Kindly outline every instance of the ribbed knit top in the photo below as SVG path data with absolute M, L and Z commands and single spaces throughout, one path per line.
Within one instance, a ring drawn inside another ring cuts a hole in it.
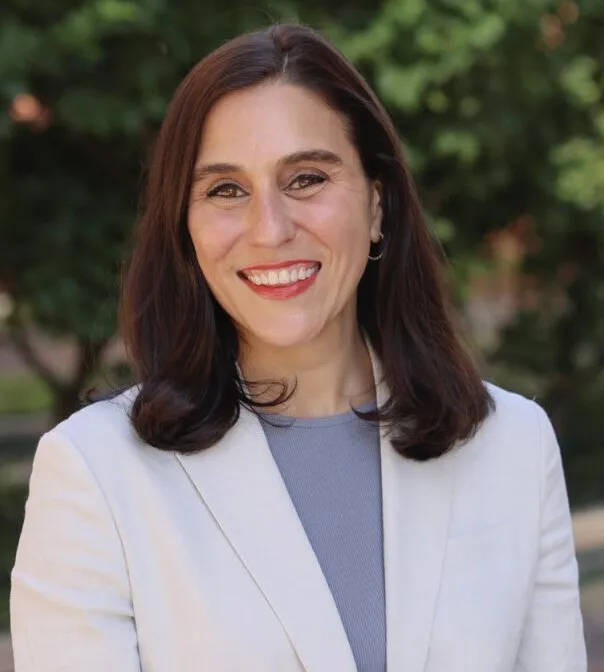
M 378 427 L 360 419 L 352 412 L 321 418 L 296 418 L 265 414 L 261 420 L 272 454 L 331 591 L 349 641 L 359 672 L 384 672 L 386 668 L 386 635 L 381 488 L 381 468 Z M 373 404 L 361 407 L 362 412 L 375 408 Z

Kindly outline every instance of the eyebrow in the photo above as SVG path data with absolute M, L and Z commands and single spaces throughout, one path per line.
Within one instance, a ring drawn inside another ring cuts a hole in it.
M 332 151 L 321 149 L 313 149 L 311 150 L 304 150 L 290 154 L 282 158 L 278 162 L 278 166 L 292 166 L 300 163 L 309 162 L 317 162 L 330 164 L 336 166 L 342 165 L 343 161 L 341 157 Z M 193 182 L 195 183 L 211 175 L 222 175 L 232 173 L 240 173 L 245 172 L 245 168 L 240 165 L 222 162 L 198 166 L 193 170 Z

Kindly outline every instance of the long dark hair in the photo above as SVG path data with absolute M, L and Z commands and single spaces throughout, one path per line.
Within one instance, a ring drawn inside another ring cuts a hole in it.
M 144 441 L 160 449 L 194 452 L 215 444 L 237 422 L 241 404 L 257 410 L 237 369 L 238 339 L 234 325 L 211 293 L 197 263 L 187 225 L 188 199 L 203 125 L 210 108 L 225 95 L 272 79 L 299 85 L 315 93 L 344 117 L 368 179 L 380 181 L 382 193 L 384 252 L 380 261 L 368 264 L 358 289 L 358 313 L 360 324 L 382 362 L 390 399 L 371 418 L 387 424 L 397 452 L 421 461 L 442 455 L 457 442 L 470 437 L 494 405 L 471 359 L 457 338 L 447 308 L 438 249 L 425 223 L 418 196 L 391 120 L 367 84 L 352 66 L 329 42 L 310 28 L 280 24 L 259 32 L 238 36 L 203 59 L 182 82 L 170 104 L 152 157 L 135 244 L 123 287 L 121 318 L 122 333 L 139 380 L 138 394 L 131 410 L 131 423 Z

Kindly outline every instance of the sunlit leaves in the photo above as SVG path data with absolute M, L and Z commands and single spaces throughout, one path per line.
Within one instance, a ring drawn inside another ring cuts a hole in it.
M 597 79 L 602 67 L 595 59 L 586 55 L 581 55 L 574 58 L 562 71 L 560 80 L 563 88 L 579 106 L 589 106 L 602 99 L 602 82 Z
M 604 219 L 604 135 L 601 139 L 585 138 L 574 138 L 556 149 L 553 153 L 553 158 L 560 168 L 557 184 L 559 194 L 562 199 L 575 204 L 584 210 L 590 211 L 599 209 Z M 602 221 L 593 223 L 598 230 L 602 228 Z

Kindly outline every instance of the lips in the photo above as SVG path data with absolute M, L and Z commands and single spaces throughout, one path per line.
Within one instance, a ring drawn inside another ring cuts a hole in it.
M 291 298 L 304 292 L 313 285 L 321 268 L 321 264 L 315 261 L 305 260 L 294 260 L 276 264 L 252 266 L 241 270 L 238 274 L 250 289 L 264 298 L 281 299 Z

